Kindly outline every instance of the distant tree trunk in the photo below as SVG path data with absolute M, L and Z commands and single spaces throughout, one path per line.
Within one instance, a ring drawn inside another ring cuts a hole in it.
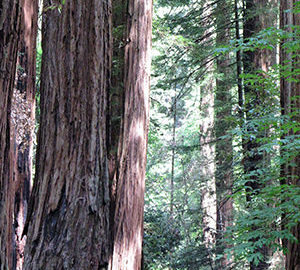
M 214 162 L 215 156 L 215 146 L 211 142 L 214 138 L 213 134 L 214 116 L 213 118 L 214 113 L 213 109 L 214 99 L 213 89 L 214 83 L 212 78 L 209 83 L 209 87 L 202 89 L 201 98 L 201 107 L 200 109 L 201 113 L 200 134 L 200 145 L 204 145 L 201 149 L 201 157 L 203 157 L 201 164 L 201 175 L 200 175 L 203 187 L 202 188 L 202 195 L 201 197 L 203 213 L 203 240 L 208 252 L 208 259 L 210 262 L 211 269 L 213 269 L 215 255 L 212 250 L 215 248 L 216 240 L 216 232 L 217 226 L 216 222 L 217 216 L 216 194 L 215 171 L 215 166 Z
M 43 52 L 41 79 L 41 115 L 37 154 L 37 169 L 24 233 L 28 235 L 25 251 L 24 269 L 74 269 L 139 270 L 141 266 L 143 225 L 144 184 L 148 122 L 151 31 L 151 20 L 152 2 L 147 0 L 137 2 L 132 0 L 122 1 L 101 1 L 90 0 L 84 1 L 67 0 L 64 4 L 46 1 L 44 5 L 43 40 L 42 44 Z M 112 44 L 112 33 L 115 39 Z M 110 16 L 113 8 L 114 15 Z
M 230 59 L 228 54 L 223 56 L 219 56 L 217 60 L 217 69 L 218 77 L 216 81 L 216 87 L 215 104 L 214 108 L 215 112 L 215 125 L 216 147 L 216 155 L 215 159 L 216 165 L 215 175 L 216 181 L 217 207 L 217 220 L 216 251 L 218 254 L 222 254 L 226 246 L 224 242 L 224 234 L 228 226 L 232 225 L 233 203 L 231 198 L 227 197 L 232 193 L 232 138 L 229 133 L 232 126 L 230 122 L 232 106 L 231 87 Z M 218 46 L 226 45 L 229 44 L 230 36 L 230 30 L 228 27 L 228 22 L 230 19 L 230 7 L 228 2 L 225 1 L 217 3 L 216 12 L 217 32 L 216 41 Z M 224 255 L 219 263 L 224 269 L 229 265 L 229 261 L 227 259 L 227 255 Z M 228 136 L 225 138 L 219 139 L 224 136 Z
M 238 109 L 240 121 L 241 123 L 240 125 L 242 126 L 244 119 L 244 114 L 243 109 L 244 103 L 243 96 L 242 77 L 241 79 L 242 69 L 242 65 L 241 50 L 239 49 L 237 49 L 236 54 L 236 72 L 238 91 L 238 101 L 239 109 Z M 236 40 L 240 40 L 240 34 L 239 19 L 238 4 L 238 0 L 235 0 L 234 4 L 235 14 L 235 34 Z
M 281 111 L 283 116 L 291 116 L 291 113 L 296 112 L 296 114 L 290 119 L 298 123 L 300 122 L 299 110 L 300 108 L 300 84 L 299 82 L 300 78 L 299 74 L 289 76 L 296 76 L 297 82 L 290 81 L 288 77 L 281 76 L 280 88 L 281 94 Z M 292 228 L 292 233 L 299 243 L 289 240 L 285 240 L 283 243 L 284 247 L 288 250 L 286 257 L 286 270 L 300 270 L 300 224 L 298 224 Z M 293 6 L 297 1 L 294 0 L 280 1 L 280 28 L 290 33 L 293 33 L 292 24 L 299 27 L 300 23 L 300 13 L 293 13 L 294 8 Z M 281 174 L 282 184 L 296 185 L 300 186 L 299 176 L 300 174 L 300 155 L 298 154 L 292 161 L 295 165 L 291 167 L 291 163 L 284 164 L 281 169 Z M 300 54 L 298 50 L 289 53 L 284 46 L 281 46 L 280 51 L 280 64 L 291 72 L 295 69 L 299 67 L 299 57 L 292 59 L 292 55 Z M 299 131 L 295 133 L 291 130 L 284 136 L 300 135 Z M 280 150 L 284 160 L 284 150 Z M 283 42 L 290 41 L 292 40 L 283 40 Z
M 16 269 L 13 242 L 13 216 L 14 194 L 12 177 L 13 179 L 13 171 L 12 142 L 10 141 L 11 125 L 10 121 L 11 113 L 11 106 L 15 81 L 18 45 L 20 33 L 22 6 L 20 0 L 8 0 L 0 2 L 0 75 L 0 136 L 0 229 L 0 269 Z
M 262 186 L 256 170 L 260 168 L 267 157 L 262 154 L 258 149 L 260 145 L 256 140 L 265 136 L 265 134 L 250 127 L 247 128 L 248 133 L 253 135 L 245 142 L 244 140 L 244 168 L 246 174 L 252 174 L 248 182 L 246 182 L 246 200 L 250 203 L 253 198 L 259 191 Z M 275 1 L 269 1 L 249 0 L 245 1 L 244 39 L 246 40 L 252 37 L 261 30 L 274 25 L 276 22 L 276 16 L 270 10 L 270 8 L 275 7 Z M 263 116 L 264 112 L 259 108 L 264 106 L 262 97 L 266 95 L 265 92 L 264 87 L 260 85 L 255 86 L 251 86 L 246 83 L 244 86 L 245 100 L 245 107 L 246 123 L 248 123 Z M 244 56 L 243 61 L 245 74 L 254 72 L 257 70 L 261 70 L 264 72 L 268 72 L 270 68 L 276 61 L 275 51 L 255 49 L 257 50 L 244 52 Z M 250 270 L 267 269 L 268 267 L 267 258 L 269 254 L 269 250 L 265 245 L 257 251 L 263 255 L 264 259 L 260 261 L 258 265 L 253 262 L 250 263 Z M 257 76 L 264 76 L 264 74 L 257 74 Z M 268 129 L 264 132 L 268 133 Z M 257 228 L 253 228 L 255 231 Z M 253 239 L 255 242 L 257 239 Z
M 170 214 L 171 218 L 173 217 L 174 207 L 174 185 L 175 165 L 175 157 L 176 137 L 176 132 L 177 112 L 177 103 L 176 84 L 175 86 L 175 95 L 173 100 L 172 109 L 173 117 L 172 136 L 172 149 L 171 164 L 171 168 L 170 187 Z
M 215 170 L 215 145 L 211 143 L 214 139 L 214 104 L 215 100 L 214 95 L 215 80 L 210 76 L 207 80 L 207 85 L 200 88 L 200 131 L 200 136 L 199 141 L 202 146 L 200 150 L 200 162 L 201 166 L 200 168 L 201 190 L 201 208 L 203 212 L 202 220 L 203 234 L 203 242 L 208 253 L 208 258 L 210 269 L 214 269 L 215 259 L 216 229 L 217 231 L 217 206 L 216 193 Z M 205 36 L 209 33 L 214 31 L 213 26 L 213 1 L 208 1 L 209 6 L 204 13 L 203 16 L 209 18 L 206 23 L 211 26 L 202 34 Z M 211 65 L 207 63 L 206 68 L 207 72 L 211 74 L 213 70 Z M 211 42 L 210 38 L 207 38 L 207 43 Z
M 245 0 L 244 29 L 244 41 L 254 36 L 258 32 L 260 28 L 258 15 L 255 15 L 256 11 L 256 6 L 254 0 Z M 253 140 L 248 140 L 244 146 L 244 163 L 245 173 L 249 174 L 252 171 L 256 171 L 257 167 L 262 161 L 263 156 L 259 153 L 257 149 L 259 146 L 256 141 L 252 139 Z M 260 103 L 259 95 L 254 88 L 246 84 L 245 83 L 244 89 L 246 102 L 245 105 L 246 117 L 246 121 L 248 122 L 259 116 L 257 109 Z M 260 54 L 258 48 L 254 51 L 247 51 L 243 53 L 243 58 L 244 74 L 251 73 L 260 67 L 255 64 Z M 249 182 L 246 183 L 247 201 L 250 202 L 252 197 L 255 193 L 260 187 L 257 177 L 254 175 Z M 252 133 L 255 131 L 251 129 L 249 132 Z
M 36 52 L 37 23 L 38 11 L 38 1 L 25 0 L 23 4 L 22 21 L 22 29 L 20 37 L 20 44 L 18 54 L 16 80 L 12 103 L 11 129 L 11 135 L 13 146 L 12 152 L 13 160 L 13 168 L 14 202 L 13 206 L 14 216 L 13 224 L 14 228 L 14 258 L 16 261 L 16 269 L 21 270 L 24 257 L 25 236 L 22 240 L 21 238 L 24 227 L 32 179 L 32 163 L 33 135 L 35 124 L 35 104 Z

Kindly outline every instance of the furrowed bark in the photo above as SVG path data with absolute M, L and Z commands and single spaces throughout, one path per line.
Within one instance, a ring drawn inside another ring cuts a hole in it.
M 122 79 L 124 86 L 124 111 L 122 117 L 122 122 L 118 150 L 119 161 L 115 181 L 114 206 L 115 204 L 113 235 L 113 254 L 109 269 L 117 270 L 119 269 L 130 270 L 141 269 L 143 228 L 143 216 L 146 156 L 147 136 L 148 131 L 149 109 L 150 61 L 152 4 L 152 0 L 143 0 L 139 1 L 129 0 L 123 1 L 124 9 L 126 12 L 126 34 L 123 40 L 124 50 L 124 76 Z
M 12 179 L 13 173 L 13 161 L 12 150 L 13 146 L 10 140 L 11 125 L 10 121 L 11 113 L 11 107 L 15 78 L 17 58 L 17 54 L 19 41 L 21 22 L 22 2 L 18 0 L 17 1 L 8 0 L 0 2 L 0 75 L 0 136 L 0 229 L 0 269 L 15 269 L 15 263 L 13 241 L 13 216 L 14 194 L 14 188 Z
M 67 0 L 63 5 L 58 1 L 45 1 L 44 7 L 42 47 L 43 53 L 41 76 L 41 112 L 37 154 L 36 175 L 29 207 L 27 222 L 24 233 L 28 235 L 25 250 L 24 269 L 107 269 L 111 248 L 109 218 L 109 185 L 106 146 L 106 116 L 107 90 L 110 79 L 111 47 L 111 7 L 109 1 L 87 0 L 83 1 Z
M 12 103 L 11 129 L 11 135 L 13 147 L 12 151 L 13 163 L 13 168 L 14 202 L 13 206 L 14 216 L 13 224 L 14 230 L 14 258 L 17 270 L 22 269 L 24 254 L 25 236 L 22 240 L 22 234 L 24 227 L 30 192 L 32 179 L 32 163 L 33 135 L 35 124 L 35 89 L 36 67 L 36 44 L 37 30 L 38 2 L 34 0 L 25 0 L 23 4 L 22 13 L 22 29 L 20 37 L 20 44 L 18 54 L 16 80 Z
M 143 202 L 147 136 L 149 116 L 149 87 L 152 1 L 114 1 L 111 6 L 109 1 L 82 1 L 68 0 L 64 3 L 47 1 L 44 5 L 43 34 L 43 55 L 41 77 L 41 118 L 38 138 L 37 161 L 37 169 L 24 232 L 28 237 L 25 253 L 25 269 L 141 269 L 141 256 L 143 228 Z M 112 7 L 114 12 L 121 12 L 120 18 L 116 13 L 112 16 Z M 115 37 L 112 44 L 112 33 Z M 111 32 L 112 24 L 115 28 Z

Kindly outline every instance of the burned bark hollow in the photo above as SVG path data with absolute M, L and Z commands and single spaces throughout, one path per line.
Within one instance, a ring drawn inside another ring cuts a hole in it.
M 41 76 L 41 114 L 37 153 L 36 176 L 31 198 L 25 231 L 28 235 L 26 244 L 24 269 L 120 269 L 129 270 L 140 269 L 141 259 L 144 183 L 148 117 L 148 100 L 150 64 L 151 24 L 151 1 L 122 1 L 120 11 L 123 15 L 121 22 L 112 22 L 112 8 L 120 1 L 105 1 L 87 0 L 83 1 L 67 0 L 63 5 L 59 2 L 45 1 L 44 6 L 43 33 L 43 54 Z M 122 23 L 126 26 L 121 31 L 120 46 L 112 46 L 112 27 Z M 112 55 L 122 64 L 112 63 Z
M 20 43 L 18 53 L 16 79 L 12 102 L 11 119 L 11 138 L 13 146 L 12 148 L 13 176 L 12 180 L 13 186 L 12 194 L 13 204 L 13 221 L 14 261 L 16 268 L 13 269 L 21 270 L 24 257 L 24 247 L 26 238 L 21 238 L 25 222 L 28 203 L 29 199 L 32 174 L 32 162 L 33 136 L 35 124 L 35 89 L 36 67 L 36 44 L 37 30 L 38 2 L 35 0 L 24 0 L 22 10 L 22 24 L 20 36 Z

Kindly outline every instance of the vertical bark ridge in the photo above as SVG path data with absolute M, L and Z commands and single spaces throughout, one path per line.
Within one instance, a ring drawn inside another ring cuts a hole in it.
M 24 269 L 106 269 L 109 259 L 111 246 L 109 236 L 109 189 L 106 144 L 106 107 L 108 82 L 110 78 L 111 46 L 111 6 L 110 1 L 101 1 L 91 0 L 83 1 L 67 0 L 63 5 L 58 1 L 45 1 L 44 6 L 43 31 L 43 53 L 41 77 L 41 120 L 38 138 L 37 161 L 37 170 L 31 200 L 27 225 L 28 235 Z
M 13 174 L 13 161 L 12 152 L 13 146 L 10 140 L 11 128 L 10 118 L 11 114 L 11 105 L 15 80 L 17 56 L 21 23 L 22 1 L 13 1 L 7 0 L 0 3 L 0 83 L 0 163 L 0 250 L 0 269 L 12 269 L 16 266 L 14 265 L 13 246 L 13 214 L 14 194 L 12 178 Z
M 118 176 L 116 180 L 115 215 L 114 216 L 114 241 L 112 261 L 110 267 L 112 270 L 122 269 L 126 270 L 141 269 L 143 225 L 144 185 L 146 158 L 146 151 L 149 111 L 150 58 L 151 34 L 152 0 L 137 1 L 129 0 L 124 2 L 127 7 L 127 26 L 124 48 L 124 113 L 122 118 L 121 139 L 119 142 L 119 161 Z
M 294 121 L 296 124 L 300 122 L 299 112 L 300 108 L 300 76 L 294 73 L 297 68 L 299 68 L 300 57 L 291 58 L 300 52 L 298 51 L 289 51 L 284 45 L 284 43 L 292 41 L 290 38 L 282 40 L 280 51 L 280 63 L 282 67 L 290 72 L 289 76 L 287 77 L 282 74 L 280 84 L 281 97 L 280 98 L 282 116 L 291 118 L 290 121 Z M 294 4 L 298 1 L 292 0 L 280 2 L 280 28 L 290 34 L 294 33 L 296 36 L 293 38 L 297 38 L 297 32 L 300 29 L 292 29 L 292 26 L 300 27 L 300 17 L 299 13 L 294 13 Z M 299 223 L 291 229 L 291 232 L 298 241 L 298 243 L 294 241 L 283 239 L 283 246 L 288 250 L 286 256 L 286 270 L 300 270 L 300 225 Z M 286 163 L 281 166 L 281 184 L 286 184 L 300 186 L 300 182 L 299 178 L 300 172 L 300 156 L 299 154 L 294 157 L 294 159 Z M 286 136 L 299 136 L 300 132 L 293 132 L 293 130 L 289 130 L 286 134 L 283 134 L 282 139 L 285 139 Z M 286 153 L 284 149 L 281 149 L 282 160 L 284 161 Z M 298 81 L 290 81 L 288 77 L 292 77 Z M 282 220 L 286 219 L 286 215 L 282 215 Z M 283 229 L 285 228 L 286 224 L 283 224 Z M 296 165 L 291 166 L 291 162 Z M 291 117 L 291 114 L 295 115 Z
M 13 193 L 14 199 L 13 208 L 14 222 L 13 220 L 14 232 L 14 262 L 18 270 L 22 269 L 24 254 L 25 237 L 22 240 L 22 234 L 25 222 L 32 180 L 32 164 L 33 136 L 35 124 L 35 88 L 36 66 L 36 43 L 37 31 L 38 1 L 24 0 L 22 11 L 22 29 L 20 35 L 20 44 L 18 52 L 16 79 L 15 87 L 12 102 L 11 129 L 11 135 L 13 147 L 12 151 L 13 169 Z

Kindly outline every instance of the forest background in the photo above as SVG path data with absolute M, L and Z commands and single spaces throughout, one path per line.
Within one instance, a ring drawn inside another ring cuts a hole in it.
M 151 83 L 147 167 L 145 163 L 149 112 L 147 107 L 151 33 L 151 1 L 112 1 L 112 15 L 109 1 L 99 5 L 97 1 L 46 1 L 39 3 L 40 15 L 37 0 L 5 1 L 0 5 L 1 57 L 1 137 L 0 154 L 1 200 L 0 269 L 79 269 L 201 269 L 300 270 L 300 156 L 300 97 L 299 53 L 300 49 L 300 1 L 285 0 L 158 0 L 154 1 Z M 143 226 L 143 184 L 146 171 L 146 188 Z
M 151 115 L 148 152 L 144 250 L 147 269 L 298 269 L 299 261 L 299 163 L 299 15 L 300 1 L 278 1 L 177 1 L 157 0 L 155 4 L 153 35 L 153 65 L 151 99 Z M 290 241 L 295 243 L 293 249 L 294 255 L 289 254 L 291 245 Z M 286 260 L 295 260 L 291 265 Z

